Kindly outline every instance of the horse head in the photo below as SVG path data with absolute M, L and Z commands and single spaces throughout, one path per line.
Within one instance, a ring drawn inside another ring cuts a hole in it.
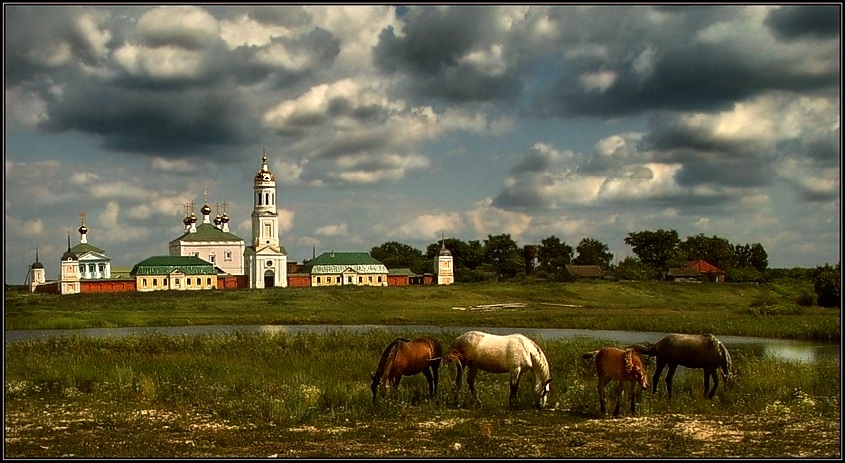
M 642 360 L 637 353 L 636 349 L 629 349 L 625 351 L 624 360 L 626 373 L 631 377 L 645 390 L 649 388 L 648 376 L 643 366 Z
M 548 378 L 535 389 L 535 408 L 541 409 L 545 407 L 547 403 L 548 397 L 550 390 L 550 383 L 553 379 Z

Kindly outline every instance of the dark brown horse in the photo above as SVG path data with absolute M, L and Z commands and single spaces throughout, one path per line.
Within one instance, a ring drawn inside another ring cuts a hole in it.
M 602 416 L 606 413 L 605 387 L 612 379 L 617 382 L 614 417 L 619 416 L 625 383 L 631 383 L 629 395 L 630 399 L 630 409 L 632 414 L 636 414 L 635 401 L 638 391 L 648 389 L 648 375 L 641 359 L 636 350 L 632 349 L 622 349 L 615 347 L 605 347 L 597 351 L 585 353 L 582 357 L 595 359 L 598 382 L 597 386 Z
M 636 349 L 642 354 L 656 356 L 657 363 L 653 379 L 653 393 L 656 393 L 660 376 L 665 366 L 669 367 L 665 380 L 669 400 L 672 395 L 672 379 L 678 366 L 694 369 L 704 369 L 704 397 L 712 399 L 719 384 L 717 372 L 721 369 L 721 373 L 726 382 L 733 381 L 735 374 L 733 370 L 731 357 L 724 344 L 711 334 L 668 334 L 655 344 L 641 343 L 636 345 Z M 710 389 L 710 380 L 711 376 L 713 380 L 713 385 Z
M 382 394 L 386 393 L 386 383 L 390 382 L 394 389 L 398 389 L 402 376 L 412 376 L 423 372 L 428 382 L 430 396 L 436 395 L 438 383 L 438 373 L 442 358 L 442 349 L 440 343 L 434 339 L 423 337 L 412 341 L 398 337 L 388 345 L 381 356 L 376 372 L 371 375 L 371 388 L 373 395 L 373 402 L 376 402 L 377 391 L 381 388 Z

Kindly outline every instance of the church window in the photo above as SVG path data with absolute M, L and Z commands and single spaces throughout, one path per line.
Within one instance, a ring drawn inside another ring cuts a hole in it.
M 212 282 L 212 280 L 209 276 L 207 279 L 207 286 L 211 286 Z
M 217 263 L 216 262 L 216 254 L 212 252 L 212 253 L 209 254 L 209 262 L 213 264 Z
M 232 259 L 232 252 L 230 251 L 225 251 L 224 258 L 227 261 L 231 261 Z

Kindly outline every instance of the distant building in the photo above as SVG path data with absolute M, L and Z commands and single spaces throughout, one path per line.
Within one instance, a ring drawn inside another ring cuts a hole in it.
M 111 260 L 106 254 L 104 250 L 90 244 L 87 238 L 88 228 L 85 224 L 85 211 L 80 212 L 81 225 L 78 230 L 80 234 L 80 243 L 71 248 L 71 251 L 76 254 L 79 261 L 80 278 L 84 280 L 93 279 L 107 279 L 111 278 Z
M 205 201 L 201 209 L 203 220 L 199 226 L 196 225 L 196 217 L 192 210 L 192 204 L 186 205 L 186 216 L 183 220 L 185 227 L 184 233 L 169 243 L 169 255 L 174 256 L 195 256 L 212 264 L 224 273 L 235 275 L 245 275 L 244 255 L 245 247 L 244 240 L 230 232 L 228 225 L 230 220 L 224 208 L 222 216 L 218 208 L 217 214 L 212 224 L 210 217 L 211 210 L 206 196 Z
M 279 222 L 276 204 L 275 176 L 267 165 L 266 147 L 263 152 L 261 168 L 254 177 L 253 188 L 254 208 L 252 214 L 252 238 L 251 245 L 246 247 L 244 251 L 245 266 L 250 288 L 287 287 L 287 251 L 281 246 L 279 238 Z
M 669 269 L 666 275 L 666 280 L 679 281 L 706 281 L 718 283 L 724 283 L 726 272 L 714 266 L 703 260 L 688 261 L 683 267 Z
M 215 289 L 217 285 L 217 272 L 213 264 L 194 256 L 153 256 L 135 265 L 129 274 L 135 279 L 136 290 L 141 292 L 161 290 L 202 290 Z
M 26 284 L 31 292 L 34 292 L 36 287 L 45 283 L 46 281 L 46 272 L 43 264 L 39 261 L 38 250 L 37 248 L 35 262 L 30 266 L 26 280 Z
M 594 265 L 566 265 L 565 268 L 569 275 L 576 278 L 592 278 L 599 279 L 604 276 L 604 272 L 600 266 Z
M 77 255 L 72 251 L 70 243 L 70 234 L 68 231 L 68 246 L 67 250 L 61 257 L 59 285 L 60 294 L 76 294 L 81 292 L 79 262 Z
M 303 269 L 311 277 L 311 286 L 337 286 L 344 285 L 367 286 L 388 286 L 388 271 L 385 265 L 365 252 L 336 252 L 332 251 L 324 253 L 308 262 Z
M 453 258 L 451 253 L 445 246 L 445 235 L 441 241 L 441 248 L 438 253 L 436 266 L 437 280 L 437 285 L 449 285 L 454 283 L 454 277 Z

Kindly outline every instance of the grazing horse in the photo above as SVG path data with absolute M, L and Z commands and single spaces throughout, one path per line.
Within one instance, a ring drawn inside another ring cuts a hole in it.
M 649 385 L 647 372 L 640 357 L 634 349 L 622 349 L 615 347 L 605 347 L 599 350 L 583 354 L 582 358 L 594 358 L 598 379 L 598 392 L 602 416 L 606 413 L 605 388 L 608 383 L 613 380 L 617 381 L 616 398 L 614 417 L 619 416 L 625 383 L 630 382 L 630 404 L 631 413 L 635 415 L 635 400 L 638 392 L 637 385 L 643 390 L 648 389 Z
M 721 368 L 721 373 L 726 382 L 732 382 L 735 376 L 730 355 L 724 344 L 711 334 L 668 334 L 655 344 L 645 342 L 636 345 L 641 354 L 656 356 L 657 361 L 655 373 L 653 377 L 653 393 L 656 393 L 661 373 L 665 366 L 669 367 L 665 380 L 669 400 L 672 395 L 672 380 L 678 365 L 693 369 L 704 369 L 704 397 L 710 399 L 714 396 L 719 383 L 717 372 Z M 713 380 L 713 385 L 710 389 L 710 380 L 711 376 Z
M 376 372 L 371 375 L 371 388 L 373 395 L 373 403 L 376 403 L 377 390 L 381 388 L 382 394 L 386 393 L 386 383 L 390 382 L 394 389 L 398 389 L 402 376 L 412 376 L 420 373 L 424 374 L 428 382 L 430 395 L 434 396 L 437 392 L 438 380 L 438 373 L 442 358 L 442 348 L 439 342 L 430 338 L 423 337 L 412 341 L 398 337 L 388 345 L 381 356 Z
M 480 403 L 475 390 L 475 379 L 479 370 L 496 374 L 510 374 L 510 381 L 509 407 L 513 407 L 521 376 L 527 371 L 531 371 L 534 381 L 533 395 L 536 408 L 543 408 L 546 404 L 550 388 L 551 377 L 548 362 L 544 353 L 535 342 L 522 334 L 496 335 L 478 331 L 468 331 L 455 339 L 446 355 L 446 359 L 455 363 L 457 368 L 455 399 L 457 400 L 460 389 L 463 369 L 468 368 L 466 380 L 473 397 Z

